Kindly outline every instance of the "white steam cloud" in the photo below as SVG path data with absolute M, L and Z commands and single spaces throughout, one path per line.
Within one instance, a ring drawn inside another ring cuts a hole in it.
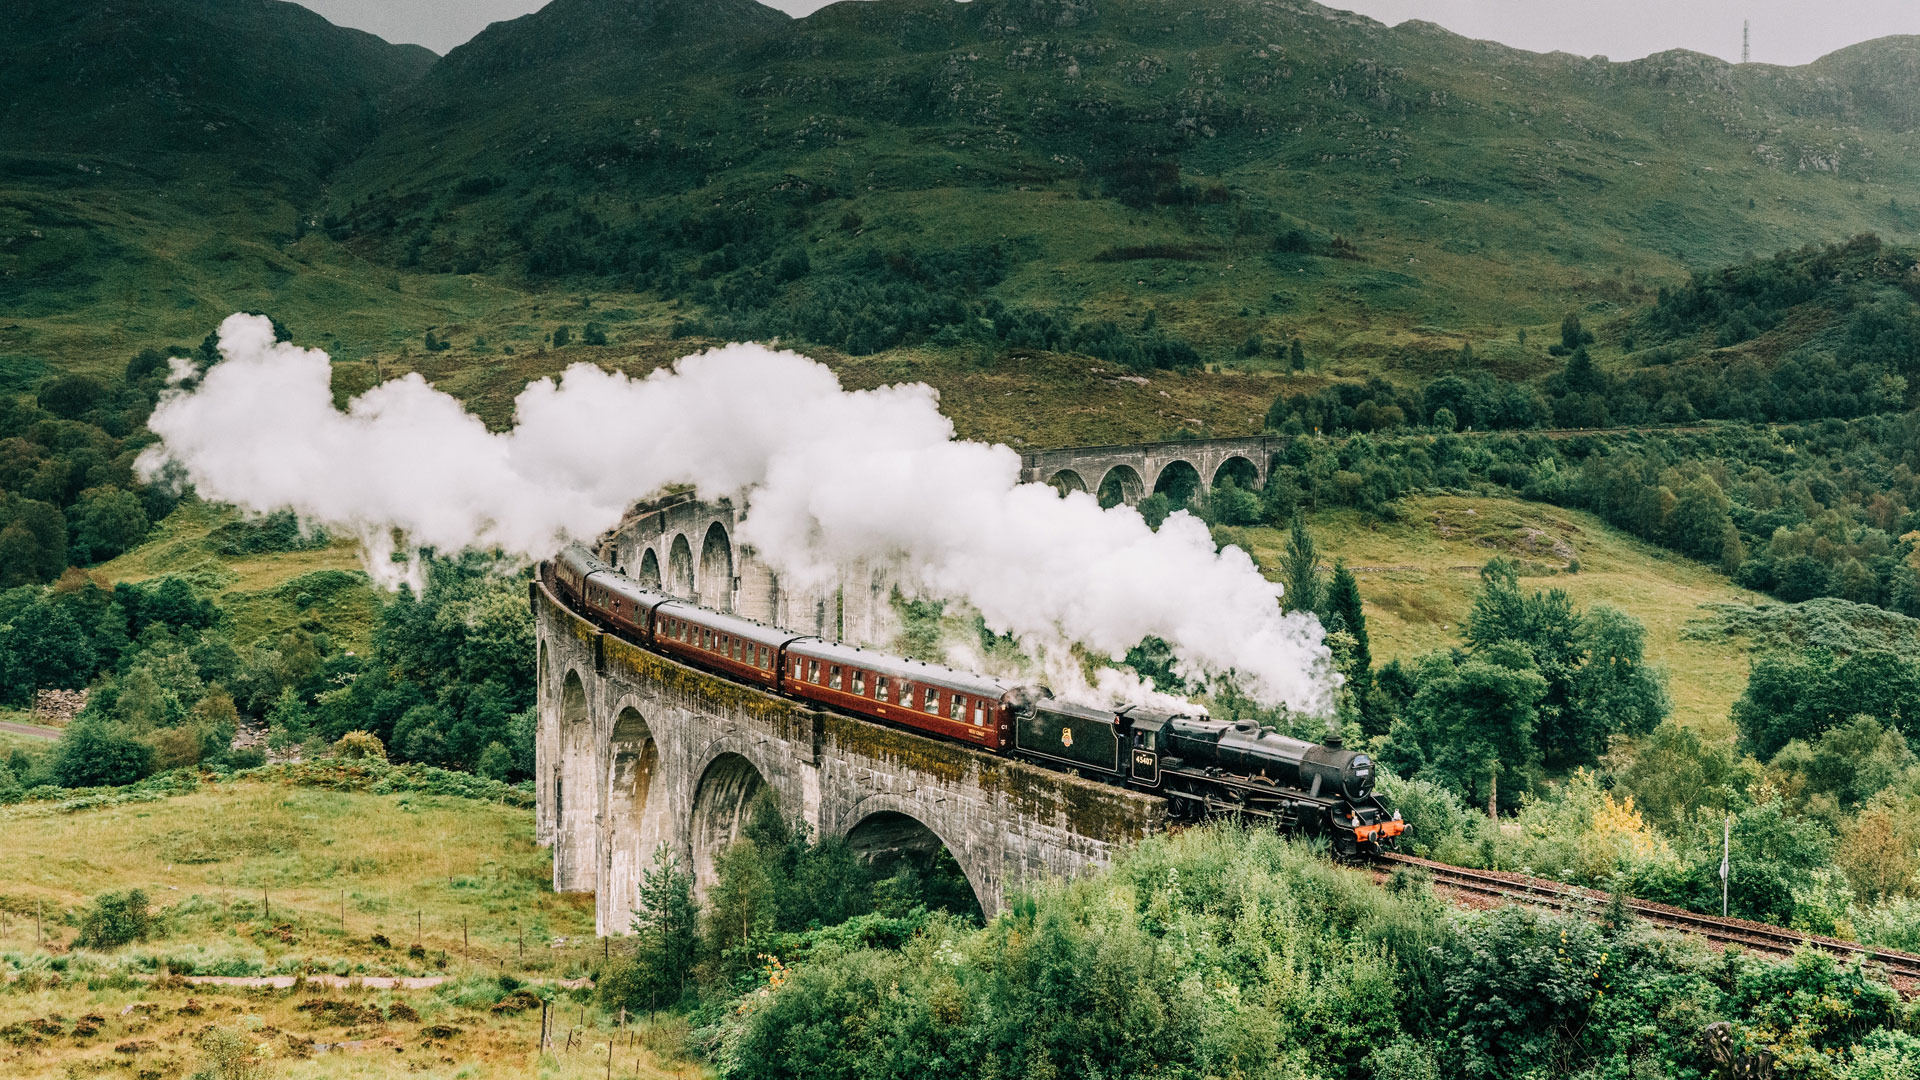
M 1182 512 L 1153 531 L 1129 508 L 1102 509 L 1084 492 L 1060 498 L 1050 486 L 1019 483 L 1019 456 L 1008 447 L 957 440 L 932 388 L 918 383 L 847 392 L 828 368 L 796 353 L 743 343 L 701 353 L 638 380 L 581 363 L 520 393 L 513 430 L 493 434 L 455 399 L 412 375 L 374 387 L 340 411 L 333 406 L 327 354 L 276 341 L 268 319 L 234 314 L 219 327 L 221 362 L 192 387 L 171 390 L 149 421 L 162 440 L 141 456 L 141 469 L 151 477 L 175 462 L 204 496 L 263 513 L 283 509 L 362 537 L 374 569 L 391 571 L 394 533 L 415 547 L 500 549 L 531 558 L 549 558 L 571 538 L 590 542 L 615 525 L 633 503 L 676 483 L 747 506 L 738 532 L 782 578 L 808 584 L 828 579 L 838 565 L 861 559 L 897 566 L 903 589 L 972 605 L 992 628 L 1059 662 L 1072 642 L 1116 658 L 1150 634 L 1169 641 L 1184 676 L 1205 679 L 1228 671 L 1255 700 L 1323 714 L 1338 681 L 1316 620 L 1279 611 L 1279 590 L 1237 546 L 1216 551 L 1205 524 Z M 1126 690 L 1104 677 L 1101 692 Z

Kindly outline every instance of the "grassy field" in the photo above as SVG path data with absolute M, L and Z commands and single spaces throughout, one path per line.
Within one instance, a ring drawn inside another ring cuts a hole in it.
M 560 1052 L 535 1055 L 540 1006 L 509 996 L 499 976 L 544 981 L 583 976 L 604 947 L 593 938 L 592 896 L 553 894 L 548 853 L 534 845 L 530 810 L 431 794 L 378 795 L 242 780 L 163 799 L 65 814 L 32 804 L 0 811 L 11 867 L 0 893 L 0 969 L 10 980 L 0 991 L 0 1074 L 31 1079 L 104 1073 L 172 1077 L 191 1072 L 200 1053 L 195 1044 L 209 1024 L 229 1027 L 272 1049 L 274 1077 L 605 1076 L 609 1038 L 615 1043 L 615 1076 L 683 1075 L 662 1064 L 685 1037 L 670 1030 L 641 1036 L 596 1029 L 592 1011 L 561 992 Z M 154 938 L 108 954 L 71 950 L 76 913 L 98 892 L 138 887 L 148 891 L 162 927 Z M 293 974 L 445 976 L 444 984 L 430 989 L 216 987 L 139 979 L 165 970 L 234 975 Z
M 1374 522 L 1347 510 L 1316 515 L 1310 523 L 1327 562 L 1343 557 L 1359 579 L 1376 664 L 1458 644 L 1478 583 L 1479 567 L 1498 554 L 1521 561 L 1524 586 L 1564 589 L 1578 606 L 1609 603 L 1641 619 L 1647 628 L 1646 656 L 1667 669 L 1675 718 L 1708 734 L 1731 737 L 1727 710 L 1746 686 L 1746 655 L 1723 645 L 1681 639 L 1680 630 L 1707 602 L 1753 602 L 1762 599 L 1701 564 L 1632 539 L 1587 514 L 1534 503 L 1489 498 L 1433 497 L 1405 499 L 1398 522 Z M 1286 535 L 1270 528 L 1223 530 L 1267 568 L 1279 567 Z M 1576 558 L 1579 572 L 1566 572 Z
M 358 543 L 350 537 L 334 537 L 328 546 L 308 551 L 280 551 L 238 555 L 224 554 L 212 546 L 210 536 L 219 528 L 241 518 L 233 507 L 188 501 L 160 523 L 141 546 L 90 571 L 102 585 L 142 581 L 170 574 L 182 576 L 213 596 L 232 617 L 235 642 L 239 646 L 296 627 L 325 632 L 345 648 L 361 650 L 368 646 L 378 601 L 373 587 L 364 575 Z

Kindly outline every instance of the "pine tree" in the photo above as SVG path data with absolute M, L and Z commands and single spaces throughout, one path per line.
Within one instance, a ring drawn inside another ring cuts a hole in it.
M 1564 318 L 1561 326 L 1562 346 L 1569 351 L 1577 350 L 1584 345 L 1593 343 L 1595 339 L 1592 333 L 1584 329 L 1577 313 L 1569 313 Z
M 638 892 L 639 910 L 634 916 L 632 928 L 640 938 L 638 952 L 645 959 L 653 985 L 677 1001 L 685 993 L 687 980 L 697 962 L 699 945 L 699 910 L 693 896 L 693 877 L 680 866 L 679 858 L 663 844 L 655 851 L 651 866 L 643 872 Z
M 1370 646 L 1362 604 L 1356 578 L 1342 561 L 1337 561 L 1329 585 L 1326 604 L 1332 621 L 1355 639 L 1352 670 L 1349 674 L 1358 682 L 1363 681 L 1371 666 Z
M 1302 342 L 1296 336 L 1290 343 L 1288 355 L 1292 371 L 1304 371 L 1306 366 L 1306 358 Z
M 1283 600 L 1290 611 L 1321 613 L 1325 598 L 1325 584 L 1318 567 L 1318 553 L 1312 537 L 1306 526 L 1303 515 L 1296 512 L 1294 516 L 1282 571 L 1285 585 Z
M 1586 348 L 1580 347 L 1574 350 L 1568 361 L 1564 376 L 1568 393 L 1590 394 L 1603 392 L 1605 388 L 1605 377 L 1592 360 Z

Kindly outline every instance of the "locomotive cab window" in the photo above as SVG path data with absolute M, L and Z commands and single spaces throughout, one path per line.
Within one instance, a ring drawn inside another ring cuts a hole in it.
M 851 689 L 853 694 L 860 696 L 865 696 L 866 690 L 865 672 L 856 668 L 851 674 Z

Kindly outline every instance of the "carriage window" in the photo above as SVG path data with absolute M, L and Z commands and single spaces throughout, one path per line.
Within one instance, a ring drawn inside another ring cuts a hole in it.
M 771 667 L 768 647 L 760 646 L 757 649 L 757 666 L 764 669 L 770 669 Z
M 973 711 L 973 724 L 977 726 L 984 726 L 985 722 L 985 712 L 980 701 L 976 698 Z
M 741 648 L 741 641 L 736 638 L 732 640 L 732 657 L 736 660 L 742 659 Z
M 964 719 L 965 699 L 957 694 L 949 695 L 950 715 L 951 720 L 959 721 Z
M 865 673 L 866 672 L 856 669 L 851 674 L 852 691 L 855 695 L 864 696 L 866 692 Z
M 819 664 L 817 660 L 809 660 L 807 681 L 812 682 L 816 684 L 820 682 L 820 675 Z
M 840 666 L 834 665 L 830 667 L 829 688 L 839 690 L 842 685 L 842 672 Z
M 889 695 L 889 681 L 887 677 L 879 676 L 876 679 L 876 699 L 883 702 L 890 700 Z
M 923 710 L 937 716 L 939 712 L 938 690 L 930 687 L 925 689 Z

